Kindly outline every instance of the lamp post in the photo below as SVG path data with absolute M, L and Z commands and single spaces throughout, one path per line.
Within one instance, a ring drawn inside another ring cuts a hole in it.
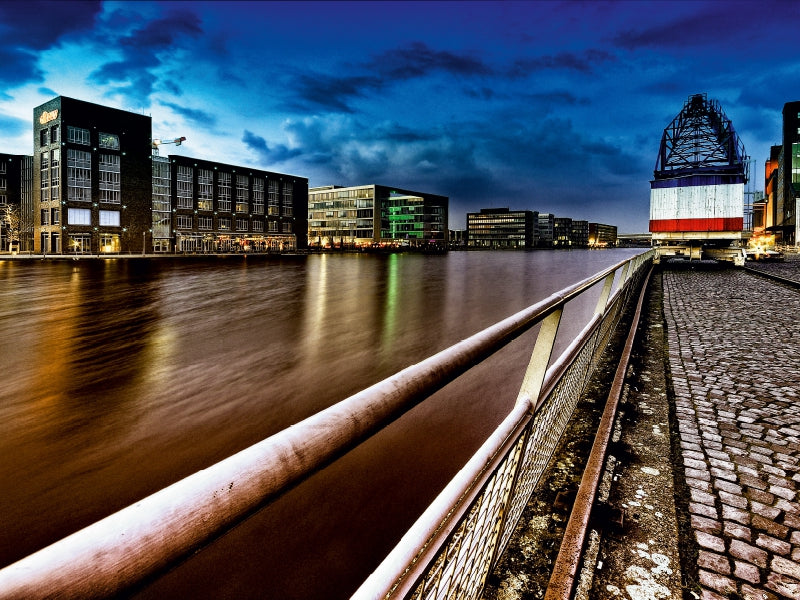
M 143 238 L 142 253 L 143 258 L 145 256 L 145 252 L 146 236 L 146 231 L 143 230 L 142 234 Z

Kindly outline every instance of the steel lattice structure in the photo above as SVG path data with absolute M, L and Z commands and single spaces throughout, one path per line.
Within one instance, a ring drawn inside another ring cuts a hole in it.
M 748 163 L 743 144 L 736 133 L 730 120 L 725 114 L 717 101 L 707 99 L 706 94 L 696 94 L 689 97 L 681 111 L 665 129 L 662 138 L 654 174 L 655 180 L 672 178 L 696 174 L 743 175 L 745 182 L 748 178 Z

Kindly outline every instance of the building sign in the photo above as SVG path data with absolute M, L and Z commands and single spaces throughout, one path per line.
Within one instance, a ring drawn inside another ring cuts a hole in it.
M 56 108 L 55 110 L 42 112 L 40 117 L 39 122 L 43 125 L 58 118 L 58 111 Z

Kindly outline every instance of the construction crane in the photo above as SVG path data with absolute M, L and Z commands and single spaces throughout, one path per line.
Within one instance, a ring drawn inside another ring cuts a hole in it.
M 154 139 L 152 141 L 151 146 L 154 151 L 154 155 L 159 156 L 159 146 L 163 145 L 172 144 L 179 146 L 186 140 L 186 137 L 179 137 L 172 140 L 168 140 Z

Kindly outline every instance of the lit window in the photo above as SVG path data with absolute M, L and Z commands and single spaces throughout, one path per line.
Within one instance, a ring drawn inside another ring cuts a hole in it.
M 91 209 L 69 208 L 68 211 L 68 223 L 72 225 L 91 225 Z
M 99 210 L 99 224 L 103 226 L 120 227 L 120 211 Z
M 72 126 L 68 126 L 68 142 L 86 145 L 90 144 L 89 130 Z
M 105 148 L 116 150 L 119 150 L 120 146 L 119 142 L 119 138 L 117 135 L 108 133 L 100 132 L 98 138 L 99 138 L 98 143 L 100 147 Z

